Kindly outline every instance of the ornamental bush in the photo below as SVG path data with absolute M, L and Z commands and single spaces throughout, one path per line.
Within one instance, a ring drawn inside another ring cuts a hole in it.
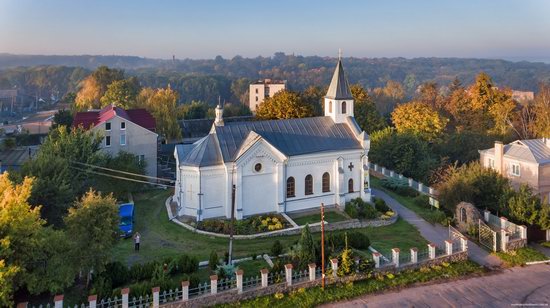
M 276 240 L 273 244 L 271 248 L 271 252 L 272 256 L 277 257 L 283 252 L 283 247 L 280 241 L 278 240 Z
M 375 200 L 374 198 L 374 202 L 376 210 L 382 213 L 384 213 L 392 210 L 391 209 L 386 203 L 385 200 L 384 200 L 380 198 L 376 198 Z

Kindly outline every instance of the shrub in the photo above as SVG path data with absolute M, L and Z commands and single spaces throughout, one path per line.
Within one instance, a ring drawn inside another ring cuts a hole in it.
M 421 194 L 417 196 L 413 199 L 414 204 L 420 207 L 429 207 L 429 197 L 425 195 L 421 195 Z
M 399 186 L 401 187 L 397 187 L 397 188 L 395 191 L 397 194 L 408 197 L 415 197 L 419 195 L 419 192 L 408 186 Z
M 348 202 L 345 206 L 345 213 L 350 217 L 354 219 L 357 219 L 358 217 L 358 211 L 357 207 L 354 203 Z
M 94 294 L 98 296 L 98 298 L 105 298 L 110 296 L 112 291 L 112 283 L 110 279 L 108 277 L 104 276 L 98 276 L 93 283 L 92 288 L 90 292 L 92 292 L 89 294 Z
M 353 248 L 361 250 L 366 249 L 370 246 L 370 240 L 367 235 L 364 234 L 358 231 L 352 231 L 347 234 L 348 240 L 348 245 L 352 247 Z
M 116 261 L 117 262 L 111 262 L 106 265 L 105 270 L 102 274 L 102 276 L 105 276 L 107 280 L 110 280 L 114 288 L 121 286 L 129 281 L 130 277 L 129 271 L 126 265 L 125 265 L 120 262 Z
M 213 271 L 215 271 L 216 270 L 219 263 L 219 259 L 217 254 L 216 251 L 211 251 L 211 253 L 209 259 L 209 268 Z
M 194 257 L 190 257 L 186 255 L 180 255 L 177 259 L 177 264 L 178 272 L 183 273 L 189 274 L 197 271 L 199 267 L 199 261 Z
M 345 211 L 350 217 L 360 219 L 373 219 L 377 217 L 376 210 L 369 204 L 364 201 L 360 198 L 356 198 L 347 203 L 346 204 Z
M 391 209 L 386 203 L 383 199 L 377 198 L 376 198 L 374 202 L 376 210 L 382 213 L 384 213 L 390 211 L 391 211 Z
M 136 281 L 145 280 L 151 279 L 152 276 L 155 268 L 159 263 L 155 261 L 151 262 L 142 264 L 135 264 L 130 268 L 129 272 L 130 278 L 132 281 Z
M 283 253 L 283 247 L 280 241 L 278 240 L 276 240 L 273 244 L 271 248 L 271 252 L 272 256 L 276 257 Z

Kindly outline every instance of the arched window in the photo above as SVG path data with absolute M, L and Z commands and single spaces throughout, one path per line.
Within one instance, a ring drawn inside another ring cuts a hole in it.
M 307 175 L 305 178 L 305 195 L 309 195 L 313 194 L 313 178 L 311 175 Z
M 328 104 L 329 113 L 332 113 L 332 101 L 329 101 Z
M 460 221 L 462 222 L 466 222 L 467 218 L 466 210 L 465 208 L 461 208 L 461 214 Z
M 325 172 L 322 177 L 322 192 L 330 192 L 330 174 L 327 172 Z
M 342 114 L 345 114 L 346 112 L 346 102 L 344 102 L 346 101 L 342 102 L 341 109 Z
M 289 197 L 295 197 L 295 180 L 293 177 L 289 177 L 287 180 L 286 184 L 287 184 L 286 192 L 286 196 Z
M 354 192 L 354 188 L 353 179 L 349 179 L 348 184 L 348 193 L 352 193 Z

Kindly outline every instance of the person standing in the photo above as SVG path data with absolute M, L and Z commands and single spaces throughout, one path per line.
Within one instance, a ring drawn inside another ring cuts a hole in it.
M 136 232 L 134 235 L 133 240 L 134 238 L 135 250 L 137 252 L 139 252 L 140 244 L 140 236 L 139 232 Z

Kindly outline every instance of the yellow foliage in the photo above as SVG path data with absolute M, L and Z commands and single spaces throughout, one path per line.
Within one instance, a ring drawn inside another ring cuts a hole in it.
M 442 116 L 435 110 L 427 104 L 419 102 L 409 102 L 411 103 L 402 104 L 396 107 L 391 116 L 392 121 L 398 133 L 411 133 L 422 137 L 427 140 L 432 141 L 438 138 L 443 132 L 448 122 L 448 119 Z

